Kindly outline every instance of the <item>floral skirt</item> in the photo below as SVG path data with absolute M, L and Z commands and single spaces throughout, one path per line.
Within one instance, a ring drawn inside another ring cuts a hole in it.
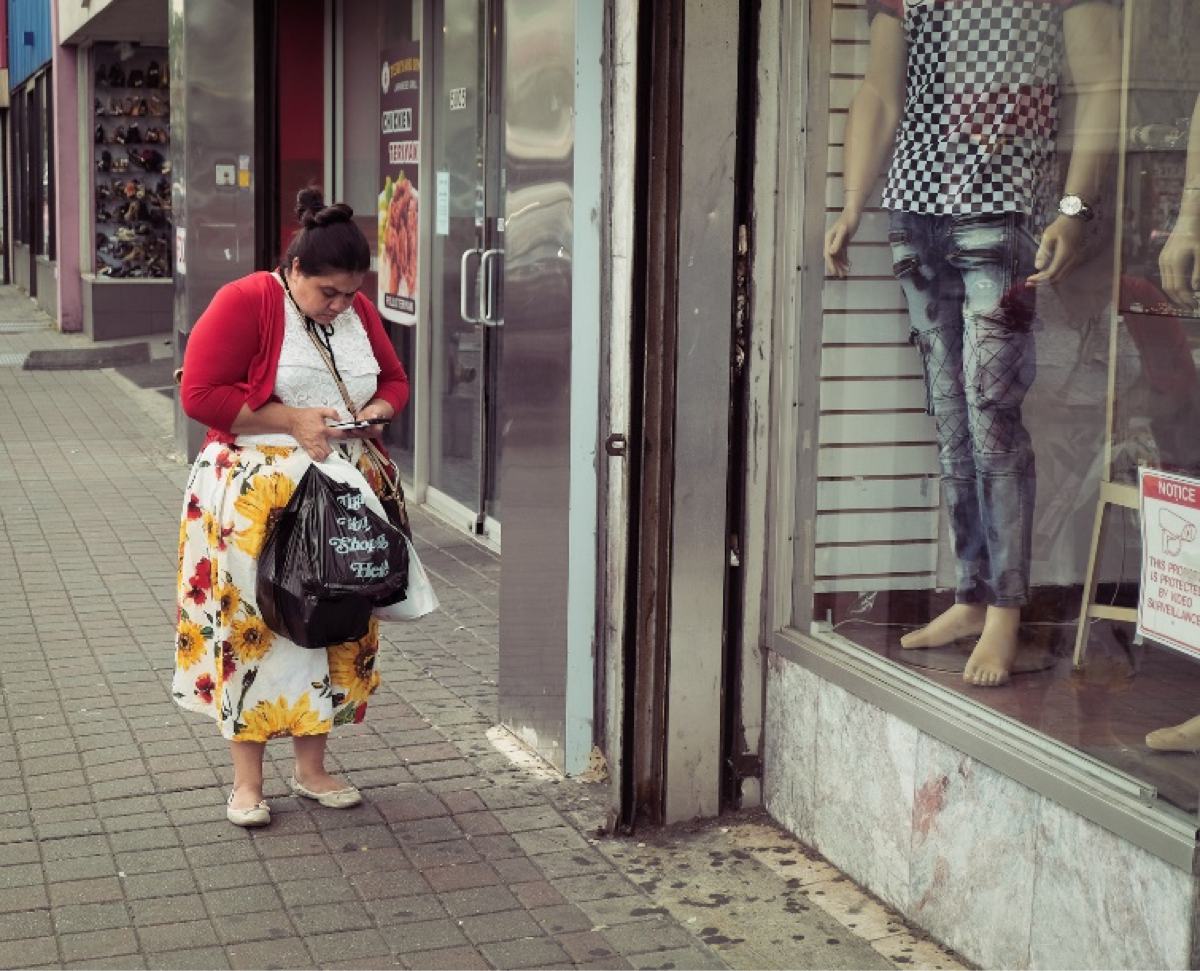
M 268 630 L 255 603 L 257 560 L 271 525 L 288 502 L 311 461 L 301 448 L 210 443 L 195 460 L 186 490 L 179 535 L 178 619 L 172 695 L 182 708 L 203 713 L 216 720 L 225 739 L 262 743 L 274 737 L 326 734 L 336 725 L 363 721 L 368 700 L 381 681 L 375 667 L 378 648 L 378 625 L 374 620 L 364 638 L 323 649 L 306 649 Z M 359 462 L 361 469 L 375 487 L 374 472 Z

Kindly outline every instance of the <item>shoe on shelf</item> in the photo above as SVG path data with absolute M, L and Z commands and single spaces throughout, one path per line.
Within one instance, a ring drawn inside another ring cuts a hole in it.
M 318 793 L 311 790 L 301 784 L 293 775 L 288 781 L 289 788 L 297 795 L 317 801 L 321 805 L 327 808 L 338 809 L 345 809 L 359 805 L 362 801 L 361 793 L 354 786 L 349 786 L 328 792 Z
M 233 793 L 231 792 L 227 805 L 226 813 L 228 821 L 237 826 L 249 828 L 268 825 L 271 820 L 270 809 L 265 800 L 261 801 L 256 805 L 245 809 L 239 809 L 232 806 Z

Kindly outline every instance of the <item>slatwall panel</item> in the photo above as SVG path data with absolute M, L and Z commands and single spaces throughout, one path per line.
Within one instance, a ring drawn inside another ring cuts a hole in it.
M 827 280 L 824 286 L 815 571 L 815 592 L 929 588 L 935 584 L 940 520 L 936 451 L 932 421 L 924 412 L 925 394 L 919 357 L 908 341 L 908 316 L 899 286 L 893 278 L 887 236 L 887 213 L 880 209 L 881 178 L 850 250 L 852 274 L 846 281 Z M 847 110 L 868 63 L 868 26 L 862 2 L 835 3 L 832 21 L 829 138 L 825 197 L 829 223 L 841 208 L 843 188 L 843 143 Z

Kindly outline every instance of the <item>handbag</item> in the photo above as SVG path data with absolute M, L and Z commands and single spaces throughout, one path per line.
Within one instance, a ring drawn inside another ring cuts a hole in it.
M 373 440 L 362 439 L 365 458 L 379 479 L 379 486 L 370 483 L 390 522 L 411 542 L 413 537 L 399 470 L 395 464 Z M 350 415 L 354 415 L 357 409 L 342 379 L 333 356 L 331 346 L 317 334 L 317 323 L 301 310 L 290 290 L 285 273 L 281 268 L 280 275 L 285 291 L 293 306 L 304 321 L 306 331 L 334 380 Z

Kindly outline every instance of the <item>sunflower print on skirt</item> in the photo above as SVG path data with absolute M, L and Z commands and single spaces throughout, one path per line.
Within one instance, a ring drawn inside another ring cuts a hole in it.
M 364 638 L 320 650 L 305 649 L 268 629 L 257 608 L 255 590 L 258 555 L 276 518 L 290 498 L 311 461 L 301 449 L 269 446 L 232 446 L 212 442 L 195 461 L 185 493 L 180 528 L 176 662 L 171 694 L 182 708 L 203 713 L 217 721 L 224 738 L 262 743 L 276 737 L 327 734 L 334 726 L 363 721 L 370 695 L 378 688 L 378 625 L 374 620 Z

